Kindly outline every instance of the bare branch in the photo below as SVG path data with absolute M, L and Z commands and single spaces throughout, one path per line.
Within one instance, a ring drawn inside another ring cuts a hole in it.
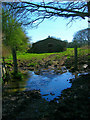
M 16 2 L 12 3 L 11 2 L 7 3 L 3 3 L 4 8 L 5 7 L 8 7 L 8 11 L 9 10 L 11 14 L 12 12 L 14 16 L 15 15 L 20 22 L 22 22 L 23 25 L 32 25 L 30 24 L 34 25 L 31 23 L 35 23 L 35 21 L 40 21 L 35 24 L 38 25 L 40 24 L 38 23 L 45 20 L 43 19 L 47 19 L 53 17 L 58 17 L 71 18 L 71 21 L 76 20 L 74 19 L 80 18 L 85 19 L 85 17 L 89 17 L 90 15 L 89 11 L 88 10 L 90 7 L 90 2 L 86 3 L 88 2 L 46 2 L 46 4 L 43 0 L 43 2 L 20 2 L 14 3 Z

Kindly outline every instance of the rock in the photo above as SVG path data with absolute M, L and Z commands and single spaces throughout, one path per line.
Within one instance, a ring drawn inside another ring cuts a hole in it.
M 57 65 L 57 64 L 53 66 L 57 68 Z
M 45 94 L 41 96 L 46 96 L 50 94 Z
M 34 65 L 30 65 L 30 67 L 34 67 Z
M 23 67 L 23 63 L 20 63 L 19 67 Z
M 55 94 L 50 92 L 50 95 L 55 95 Z
M 41 73 L 41 71 L 39 70 L 33 72 L 37 75 L 40 75 Z
M 58 74 L 62 71 L 60 70 L 56 70 L 55 73 Z
M 27 69 L 33 71 L 34 69 L 34 67 L 30 67 Z
M 75 72 L 75 68 L 73 67 L 70 68 L 72 69 L 68 70 L 71 72 Z
M 83 67 L 85 69 L 89 66 L 86 64 L 84 64 Z

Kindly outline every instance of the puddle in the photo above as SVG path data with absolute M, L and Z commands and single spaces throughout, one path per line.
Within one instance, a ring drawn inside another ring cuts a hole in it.
M 36 75 L 34 72 L 30 71 L 29 70 L 30 77 L 27 82 L 26 85 L 26 90 L 40 90 L 40 92 L 43 98 L 44 98 L 49 101 L 52 100 L 57 97 L 60 96 L 62 90 L 67 89 L 65 88 L 69 88 L 71 87 L 71 83 L 69 83 L 69 79 L 75 78 L 73 74 L 68 71 L 66 73 L 55 75 L 57 74 L 52 74 L 53 72 L 54 71 L 50 72 L 52 71 L 48 72 L 47 71 L 45 72 L 44 70 L 43 74 L 39 75 Z
M 49 69 L 47 70 L 42 70 L 40 75 L 35 74 L 33 71 L 29 71 L 26 73 L 23 81 L 18 81 L 20 80 L 16 81 L 18 80 L 11 82 L 9 82 L 7 86 L 6 84 L 6 89 L 4 89 L 8 92 L 24 91 L 35 90 L 39 90 L 43 98 L 44 98 L 48 101 L 53 100 L 53 99 L 58 97 L 59 96 L 60 96 L 62 90 L 66 89 L 71 87 L 72 83 L 69 82 L 69 80 L 75 78 L 75 74 L 74 76 L 72 73 L 65 69 L 61 75 L 61 73 L 57 73 L 57 75 L 54 70 L 49 70 Z M 77 76 L 84 74 L 89 74 L 87 73 L 79 73 Z

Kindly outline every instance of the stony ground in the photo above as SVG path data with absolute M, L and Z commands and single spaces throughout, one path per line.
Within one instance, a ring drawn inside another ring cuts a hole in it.
M 24 70 L 28 70 L 37 71 L 43 68 L 48 69 L 53 69 L 60 70 L 62 66 L 66 66 L 67 69 L 72 72 L 75 72 L 74 65 L 75 64 L 74 61 L 74 56 L 73 56 L 69 58 L 68 57 L 67 55 L 62 57 L 61 58 L 57 56 L 59 54 L 54 54 L 50 55 L 47 57 L 40 60 L 35 59 L 37 58 L 34 59 L 34 58 L 31 60 L 32 59 L 28 60 L 23 60 L 23 61 L 18 59 L 18 67 L 20 71 Z M 83 56 L 80 57 L 79 55 L 78 60 L 77 62 L 78 64 L 77 68 L 78 66 L 77 72 L 86 72 L 90 70 L 90 66 L 88 60 L 88 55 L 84 55 L 86 56 L 81 57 Z M 9 71 L 12 71 L 13 70 L 13 66 L 12 61 L 7 62 L 6 64 L 8 67 Z
M 79 78 L 78 78 L 75 80 L 70 80 L 71 83 L 72 81 L 72 87 L 68 89 L 63 90 L 61 95 L 59 99 L 55 99 L 49 102 L 43 99 L 42 98 L 39 92 L 40 91 L 17 92 L 13 94 L 7 93 L 3 91 L 3 101 L 2 99 L 3 107 L 2 111 L 3 117 L 3 119 L 2 120 L 36 120 L 62 120 L 66 118 L 66 119 L 75 120 L 81 120 L 83 119 L 88 120 L 89 118 L 89 106 L 88 106 L 90 98 L 89 85 L 90 74 L 86 75 L 84 75 Z M 37 61 L 38 65 L 29 65 L 27 64 L 31 62 L 29 61 L 22 61 L 18 60 L 18 65 L 20 70 L 32 70 L 37 71 L 42 68 L 48 69 L 49 68 L 53 69 L 60 70 L 62 66 L 66 66 L 71 72 L 75 72 L 75 74 L 79 72 L 88 72 L 90 69 L 89 70 L 89 65 L 87 60 L 82 59 L 78 60 L 78 69 L 76 72 L 74 69 L 74 58 L 67 59 L 67 56 L 65 56 L 61 59 L 56 58 L 55 55 L 51 56 L 49 56 L 49 57 L 39 61 Z M 9 70 L 11 69 L 12 72 L 12 67 L 10 66 L 14 66 L 10 63 L 8 63 L 6 64 L 10 67 Z M 87 67 L 84 67 L 85 64 L 88 65 Z M 52 57 L 55 57 L 53 60 Z

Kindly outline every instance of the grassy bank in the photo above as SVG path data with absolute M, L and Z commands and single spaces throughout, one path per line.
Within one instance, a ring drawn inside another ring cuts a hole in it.
M 74 53 L 74 49 L 72 48 L 67 48 L 67 50 L 63 52 L 53 53 L 40 53 L 42 54 L 29 53 L 21 52 L 23 53 L 17 52 L 17 59 L 22 60 L 27 60 L 34 59 L 37 58 L 35 59 L 40 60 L 54 54 L 56 54 L 57 57 L 59 54 L 59 57 L 66 56 L 64 55 L 72 56 Z M 6 60 L 6 61 L 11 60 L 12 60 L 12 55 L 11 55 L 7 57 Z M 72 55 L 72 53 L 73 53 L 73 54 Z
M 18 65 L 21 69 L 21 67 L 25 69 L 34 70 L 36 68 L 48 68 L 48 66 L 58 66 L 58 68 L 59 70 L 61 66 L 64 65 L 69 68 L 71 69 L 71 67 L 74 67 L 74 48 L 67 48 L 67 50 L 63 52 L 53 53 L 44 53 L 40 54 L 26 53 L 25 52 L 23 53 L 17 52 Z M 88 54 L 90 53 L 90 49 L 78 48 L 78 65 L 80 65 L 79 67 L 80 69 L 81 65 L 89 63 L 88 62 L 89 57 Z M 5 60 L 5 61 L 10 68 L 10 64 L 12 67 L 13 65 L 12 55 L 8 56 Z M 24 68 L 25 67 L 27 68 Z
M 22 52 L 24 53 L 17 52 L 17 59 L 22 60 L 22 61 L 25 60 L 35 59 L 40 60 L 49 56 L 52 55 L 56 54 L 56 57 L 59 58 L 63 57 L 64 56 L 68 56 L 68 58 L 72 56 L 74 56 L 74 48 L 67 48 L 67 50 L 63 52 L 53 53 L 44 53 L 40 54 L 28 53 Z M 85 55 L 89 53 L 90 53 L 90 50 L 88 49 L 84 49 L 78 48 L 78 54 L 79 56 L 77 57 Z M 7 61 L 8 60 L 12 60 L 12 55 L 11 55 L 7 57 L 6 60 Z

